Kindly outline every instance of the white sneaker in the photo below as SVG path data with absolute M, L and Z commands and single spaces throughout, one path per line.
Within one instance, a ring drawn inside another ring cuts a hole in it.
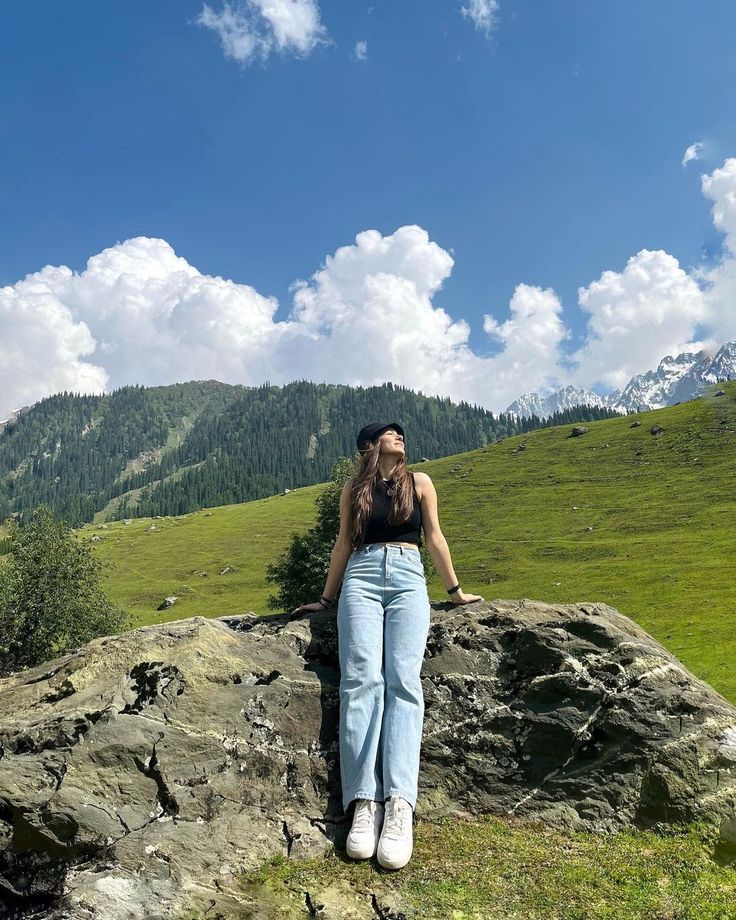
M 346 851 L 348 856 L 355 859 L 366 859 L 371 857 L 375 854 L 384 815 L 384 806 L 382 802 L 365 799 L 358 799 L 355 806 L 352 825 L 346 841 Z
M 413 810 L 411 804 L 398 795 L 392 795 L 386 802 L 384 823 L 377 850 L 378 863 L 385 868 L 396 869 L 402 868 L 409 860 L 413 847 L 412 827 L 413 817 Z

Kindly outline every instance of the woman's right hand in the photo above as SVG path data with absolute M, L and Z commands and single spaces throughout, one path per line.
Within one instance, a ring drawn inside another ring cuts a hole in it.
M 290 615 L 296 615 L 309 612 L 315 612 L 327 609 L 323 604 L 318 601 L 313 603 L 300 605 L 291 611 Z
M 483 601 L 483 597 L 479 595 L 467 594 L 460 589 L 451 596 L 452 603 L 458 606 L 471 603 L 478 600 Z

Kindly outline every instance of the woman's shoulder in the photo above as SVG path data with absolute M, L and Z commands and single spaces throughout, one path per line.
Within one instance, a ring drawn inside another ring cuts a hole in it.
M 423 489 L 432 484 L 432 481 L 430 477 L 426 472 L 418 471 L 416 472 L 412 471 L 412 475 L 413 475 L 418 499 L 421 501 L 423 496 Z

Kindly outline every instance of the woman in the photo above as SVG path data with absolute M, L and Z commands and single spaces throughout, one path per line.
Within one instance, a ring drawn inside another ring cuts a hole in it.
M 457 583 L 448 548 L 438 522 L 436 489 L 426 472 L 410 473 L 406 464 L 403 427 L 395 423 L 370 423 L 357 436 L 359 458 L 357 472 L 343 487 L 340 503 L 340 531 L 332 551 L 324 593 L 318 602 L 294 608 L 293 614 L 333 607 L 338 587 L 342 584 L 337 613 L 339 657 L 341 671 L 339 740 L 343 805 L 346 814 L 351 803 L 356 802 L 345 852 L 353 858 L 362 859 L 375 855 L 383 867 L 397 869 L 407 864 L 413 848 L 412 821 L 416 802 L 424 704 L 420 675 L 430 621 L 430 605 L 420 553 L 422 526 L 431 557 L 456 606 L 484 599 L 479 595 L 465 594 Z

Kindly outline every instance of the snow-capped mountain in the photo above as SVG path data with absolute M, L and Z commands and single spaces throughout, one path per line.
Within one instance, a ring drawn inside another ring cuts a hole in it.
M 723 344 L 713 358 L 703 351 L 682 353 L 676 357 L 668 355 L 661 360 L 657 368 L 633 376 L 624 387 L 604 396 L 600 396 L 588 390 L 569 385 L 545 397 L 541 397 L 536 393 L 526 393 L 507 406 L 506 413 L 527 417 L 533 413 L 543 418 L 559 410 L 586 403 L 591 405 L 608 407 L 621 412 L 649 410 L 689 400 L 697 396 L 709 385 L 721 380 L 736 379 L 736 340 Z
M 535 413 L 540 418 L 548 416 L 559 410 L 563 410 L 573 406 L 585 404 L 600 406 L 606 405 L 606 397 L 602 397 L 586 389 L 569 385 L 546 397 L 541 397 L 535 392 L 524 394 L 509 405 L 505 412 L 526 418 Z

